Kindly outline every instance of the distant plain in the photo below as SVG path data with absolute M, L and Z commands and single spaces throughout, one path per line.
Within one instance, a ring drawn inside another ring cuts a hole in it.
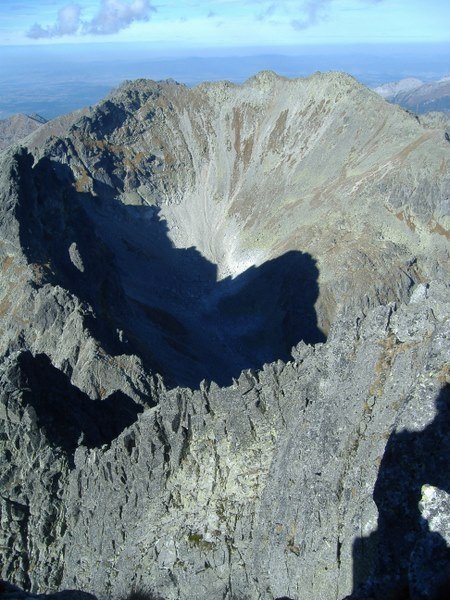
M 438 79 L 450 74 L 450 43 L 435 44 L 359 45 L 245 48 L 183 51 L 183 55 L 171 49 L 157 50 L 150 44 L 126 44 L 41 45 L 38 53 L 33 46 L 12 46 L 0 48 L 0 120 L 18 112 L 37 113 L 49 119 L 85 106 L 93 105 L 126 79 L 146 78 L 158 80 L 172 78 L 191 87 L 203 81 L 228 80 L 239 83 L 261 70 L 272 70 L 286 77 L 302 77 L 317 71 L 339 70 L 347 72 L 369 87 L 408 77 L 416 77 L 424 81 Z

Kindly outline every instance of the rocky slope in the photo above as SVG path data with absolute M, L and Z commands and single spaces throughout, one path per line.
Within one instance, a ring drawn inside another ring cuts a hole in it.
M 101 426 L 109 408 L 92 408 L 92 418 L 79 418 L 88 400 L 43 357 L 21 352 L 11 354 L 2 366 L 2 454 L 9 460 L 2 468 L 3 575 L 33 589 L 80 588 L 103 599 L 124 597 L 131 586 L 158 591 L 165 598 L 342 598 L 353 591 L 353 598 L 393 598 L 409 587 L 411 598 L 437 598 L 437 588 L 450 580 L 444 539 L 448 536 L 448 472 L 450 397 L 444 384 L 448 371 L 448 288 L 438 283 L 416 288 L 409 305 L 377 307 L 363 321 L 349 317 L 334 325 L 326 345 L 298 345 L 292 362 L 269 365 L 259 372 L 244 372 L 230 389 L 207 384 L 197 391 L 181 390 L 161 391 L 158 406 L 143 412 L 136 421 L 113 440 L 102 438 Z
M 18 114 L 6 119 L 0 120 L 0 150 L 1 150 L 21 140 L 41 127 L 46 121 L 38 115 L 31 115 Z
M 69 127 L 82 116 L 89 114 L 90 108 L 84 108 L 48 121 L 36 114 L 30 115 L 18 114 L 0 121 L 0 150 L 4 150 L 9 147 L 20 142 L 32 148 L 43 145 L 50 138 L 55 136 L 59 137 L 67 135 Z
M 104 599 L 125 597 L 131 586 L 171 599 L 218 598 L 296 598 L 393 597 L 407 586 L 413 598 L 434 598 L 445 581 L 446 504 L 450 486 L 445 468 L 449 448 L 447 375 L 448 293 L 446 286 L 450 147 L 439 119 L 424 124 L 342 74 L 320 74 L 292 82 L 264 72 L 238 87 L 228 83 L 206 84 L 190 89 L 171 82 L 129 82 L 58 135 L 27 138 L 28 147 L 11 149 L 0 156 L 0 337 L 1 577 L 36 593 L 74 587 Z
M 309 343 L 323 342 L 336 315 L 345 310 L 364 310 L 379 303 L 406 298 L 413 283 L 443 275 L 448 256 L 449 144 L 442 129 L 426 127 L 343 74 L 314 75 L 310 79 L 289 81 L 264 72 L 240 87 L 224 83 L 204 85 L 190 90 L 182 85 L 141 81 L 127 84 L 73 126 L 66 138 L 52 138 L 34 149 L 32 157 L 9 155 L 3 168 L 6 179 L 14 180 L 17 209 L 11 203 L 6 220 L 16 221 L 23 260 L 38 269 L 39 293 L 68 293 L 89 304 L 96 316 L 97 340 L 114 348 L 113 354 L 138 354 L 148 369 L 161 373 L 169 384 L 195 386 L 204 378 L 228 385 L 243 369 L 290 357 L 290 348 L 301 339 Z M 10 334 L 0 339 L 0 349 L 11 344 Z M 24 327 L 15 320 L 15 341 Z M 27 335 L 34 336 L 34 322 Z

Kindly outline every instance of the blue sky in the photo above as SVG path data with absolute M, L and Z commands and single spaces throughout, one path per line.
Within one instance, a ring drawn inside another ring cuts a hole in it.
M 202 81 L 224 79 L 240 82 L 262 69 L 270 69 L 289 77 L 305 76 L 315 71 L 339 70 L 348 72 L 367 85 L 373 86 L 411 76 L 428 81 L 450 75 L 450 0 L 0 0 L 0 119 L 18 112 L 31 113 L 36 112 L 50 118 L 97 102 L 122 81 L 142 77 L 153 79 L 173 78 L 191 86 Z
M 172 46 L 179 48 L 217 48 L 251 46 L 268 47 L 325 44 L 437 42 L 450 41 L 450 0 L 184 0 L 2 0 L 0 6 L 0 46 L 71 43 L 146 42 L 162 48 Z

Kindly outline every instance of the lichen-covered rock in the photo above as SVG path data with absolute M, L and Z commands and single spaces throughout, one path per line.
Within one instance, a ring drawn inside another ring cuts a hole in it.
M 415 545 L 410 561 L 409 574 L 411 597 L 426 600 L 434 600 L 447 597 L 450 592 L 450 496 L 448 492 L 450 488 L 447 480 L 447 485 L 441 485 L 446 488 L 447 492 L 431 485 L 423 485 L 422 490 L 422 496 L 419 507 L 421 513 L 423 534 Z
M 424 485 L 422 488 L 422 498 L 419 507 L 423 518 L 427 523 L 429 530 L 439 534 L 450 548 L 450 494 L 444 491 L 430 485 Z

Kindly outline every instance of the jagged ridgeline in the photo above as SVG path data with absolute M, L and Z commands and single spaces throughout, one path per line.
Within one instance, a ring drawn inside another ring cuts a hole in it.
M 41 125 L 22 144 L 0 153 L 0 468 L 0 577 L 37 594 L 72 587 L 105 600 L 125 598 L 133 590 L 169 600 L 300 598 L 304 600 L 355 598 L 438 598 L 447 584 L 449 417 L 447 378 L 448 290 L 446 286 L 450 146 L 440 119 L 421 120 L 384 100 L 344 74 L 328 73 L 291 81 L 264 71 L 241 86 L 225 83 L 203 84 L 191 89 L 173 82 L 129 81 L 94 108 Z

